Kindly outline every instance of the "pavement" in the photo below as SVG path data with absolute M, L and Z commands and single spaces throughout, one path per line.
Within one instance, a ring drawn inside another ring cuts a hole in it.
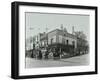
M 33 58 L 31 58 L 27 57 L 26 60 L 25 66 L 26 65 L 25 67 L 28 68 L 34 68 L 47 67 L 55 67 L 68 66 L 80 66 L 89 65 L 89 54 L 84 54 L 84 55 L 72 57 L 70 58 L 60 59 L 56 60 L 50 59 L 44 59 L 40 60 Z

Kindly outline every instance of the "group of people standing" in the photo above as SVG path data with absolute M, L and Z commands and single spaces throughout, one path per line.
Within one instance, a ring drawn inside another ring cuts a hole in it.
M 60 58 L 60 54 L 61 54 L 59 51 L 59 49 L 53 49 L 55 48 L 50 49 L 44 48 L 46 49 L 41 49 L 33 50 L 32 57 L 38 59 L 45 59 L 54 58 L 55 59 L 56 58 Z

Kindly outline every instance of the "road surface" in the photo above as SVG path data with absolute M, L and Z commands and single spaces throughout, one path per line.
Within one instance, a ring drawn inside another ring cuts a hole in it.
M 64 66 L 76 66 L 85 65 L 89 65 L 89 54 L 84 54 L 86 55 L 77 56 L 69 58 L 57 60 L 49 59 L 48 60 L 44 59 L 40 60 L 33 58 L 28 58 L 27 56 L 26 61 L 26 65 L 25 63 L 27 69 L 28 68 L 33 68 L 46 67 L 57 67 L 61 66 L 59 67 Z

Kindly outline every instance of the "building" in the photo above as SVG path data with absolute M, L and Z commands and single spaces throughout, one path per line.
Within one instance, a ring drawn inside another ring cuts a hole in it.
M 34 37 L 33 45 L 32 43 L 33 47 L 33 51 L 40 49 L 42 50 L 42 49 L 44 50 L 49 49 L 47 50 L 54 52 L 54 50 L 56 54 L 60 54 L 58 53 L 63 54 L 64 54 L 64 53 L 68 55 L 68 57 L 70 56 L 79 55 L 82 51 L 83 53 L 85 49 L 85 53 L 88 52 L 89 46 L 88 48 L 87 41 L 77 37 L 77 35 L 75 35 L 74 28 L 73 26 L 72 31 L 72 33 L 67 32 L 66 28 L 61 27 L 61 29 L 56 29 L 46 33 L 47 32 L 40 33 L 33 37 L 32 40 Z
M 74 48 L 77 48 L 77 37 L 76 39 L 75 35 L 69 33 L 63 30 L 57 29 L 54 30 L 48 33 L 48 45 L 56 44 L 69 45 L 74 46 Z
M 77 37 L 74 35 L 69 33 L 63 29 L 57 29 L 53 30 L 47 33 L 42 33 L 40 37 L 40 48 L 46 48 L 47 47 L 51 49 L 52 48 L 53 49 L 57 49 L 68 52 L 73 52 L 76 47 L 77 49 Z

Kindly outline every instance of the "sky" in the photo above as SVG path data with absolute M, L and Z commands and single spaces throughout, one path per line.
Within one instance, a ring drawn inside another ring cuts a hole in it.
M 39 33 L 41 33 L 46 32 L 46 28 L 48 29 L 47 32 L 51 31 L 55 29 L 61 29 L 61 23 L 65 29 L 66 28 L 69 33 L 72 33 L 72 28 L 74 25 L 74 30 L 77 31 L 83 31 L 83 33 L 87 36 L 87 40 L 89 40 L 89 15 L 86 15 L 82 14 L 84 15 L 74 14 L 56 14 L 46 13 L 30 12 L 26 12 L 25 15 L 26 20 L 25 18 L 26 33 L 26 38 L 29 38 L 34 36 L 38 34 Z

